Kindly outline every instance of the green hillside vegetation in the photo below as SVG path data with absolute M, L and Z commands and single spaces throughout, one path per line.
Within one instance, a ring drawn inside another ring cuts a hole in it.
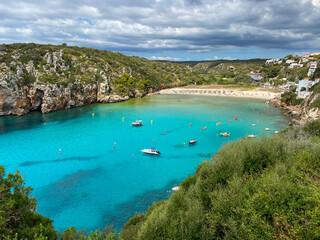
M 221 75 L 222 77 L 231 78 L 235 77 L 237 75 L 243 75 L 247 74 L 252 71 L 252 72 L 256 72 L 260 70 L 262 65 L 266 62 L 266 59 L 253 59 L 249 60 L 221 60 L 204 62 L 192 63 L 194 62 L 189 63 L 193 66 L 193 71 L 204 74 L 205 73 L 207 73 L 215 75 Z
M 121 236 L 125 239 L 278 239 L 320 239 L 320 231 L 320 121 L 314 121 L 301 128 L 292 128 L 272 137 L 257 139 L 245 139 L 225 145 L 217 153 L 210 162 L 205 162 L 198 167 L 195 175 L 189 177 L 181 183 L 179 191 L 173 193 L 169 200 L 156 203 L 143 215 L 136 215 L 130 219 L 124 227 Z
M 168 87 L 173 86 L 179 86 L 194 83 L 197 78 L 196 74 L 192 73 L 191 68 L 187 65 L 168 62 L 157 62 L 134 56 L 130 57 L 116 52 L 73 46 L 69 47 L 64 44 L 59 46 L 51 45 L 41 45 L 32 43 L 28 44 L 19 43 L 15 44 L 4 44 L 0 45 L 0 62 L 5 64 L 13 74 L 17 72 L 17 65 L 22 64 L 28 64 L 31 60 L 35 68 L 41 76 L 37 76 L 25 74 L 24 78 L 20 82 L 21 86 L 33 83 L 38 78 L 39 81 L 66 86 L 77 81 L 81 83 L 90 84 L 102 82 L 101 70 L 106 72 L 108 77 L 111 81 L 112 89 L 122 92 L 128 91 L 131 86 L 137 89 L 144 90 L 151 87 L 155 89 L 164 86 Z M 63 55 L 57 66 L 49 63 L 43 59 L 46 53 L 54 53 L 63 49 Z M 123 74 L 127 74 L 123 77 L 131 76 L 130 81 L 133 81 L 128 88 L 120 79 Z M 8 68 L 2 68 L 2 71 L 8 71 Z M 65 70 L 64 66 L 70 66 Z M 123 87 L 127 88 L 124 91 Z

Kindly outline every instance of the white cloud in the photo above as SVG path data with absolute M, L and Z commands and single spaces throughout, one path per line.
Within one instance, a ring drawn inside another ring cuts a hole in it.
M 316 7 L 320 7 L 320 0 L 312 0 L 312 4 Z
M 167 57 L 159 57 L 153 56 L 148 59 L 153 60 L 158 60 L 173 61 L 181 61 L 181 58 L 177 58 Z
M 32 29 L 28 28 L 18 28 L 15 30 L 19 33 L 22 33 L 24 35 L 31 35 L 33 33 Z
M 80 6 L 79 9 L 79 16 L 86 17 L 100 17 L 101 15 L 99 9 L 95 7 L 91 6 Z
M 129 0 L 107 1 L 89 0 L 75 0 L 65 1 L 61 0 L 49 1 L 36 0 L 32 1 L 17 0 L 0 3 L 0 38 L 8 39 L 12 42 L 21 41 L 21 34 L 37 42 L 59 44 L 63 43 L 102 48 L 119 51 L 134 52 L 150 51 L 154 52 L 169 51 L 181 51 L 201 54 L 223 49 L 252 47 L 257 48 L 281 48 L 296 51 L 302 51 L 307 48 L 320 48 L 320 34 L 319 30 L 320 14 L 320 0 L 270 0 L 266 1 L 258 0 L 185 0 L 174 1 L 168 0 L 137 0 L 133 2 Z M 212 59 L 222 59 L 216 55 Z

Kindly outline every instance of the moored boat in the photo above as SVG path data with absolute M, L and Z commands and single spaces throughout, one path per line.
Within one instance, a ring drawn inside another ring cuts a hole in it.
M 224 132 L 219 134 L 224 137 L 229 137 L 230 136 L 230 132 Z
M 132 126 L 142 126 L 143 124 L 141 120 L 137 120 L 134 122 L 132 122 Z
M 193 139 L 188 142 L 189 144 L 193 144 L 197 142 L 197 140 Z
M 160 151 L 153 149 L 155 148 L 149 148 L 151 149 L 146 149 L 140 150 L 144 153 L 154 155 L 159 155 L 160 153 Z
M 257 136 L 258 135 L 251 134 L 247 136 L 249 137 L 247 138 L 256 138 Z

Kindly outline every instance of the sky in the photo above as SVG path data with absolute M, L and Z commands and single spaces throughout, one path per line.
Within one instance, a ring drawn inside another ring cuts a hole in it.
M 267 58 L 283 57 L 289 54 L 297 55 L 320 50 L 320 0 L 49 0 L 0 0 L 0 43 L 33 42 L 43 44 L 53 44 L 57 45 L 65 43 L 82 47 L 89 47 L 119 52 L 127 55 L 143 57 L 155 60 L 171 60 L 176 61 L 199 60 L 234 59 Z

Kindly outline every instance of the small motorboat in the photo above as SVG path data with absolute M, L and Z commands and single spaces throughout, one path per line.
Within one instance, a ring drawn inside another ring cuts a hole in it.
M 252 124 L 252 126 L 256 126 L 256 124 Z
M 251 134 L 247 136 L 249 137 L 247 138 L 256 138 L 257 136 L 258 135 Z
M 229 137 L 230 135 L 230 133 L 228 132 L 224 132 L 219 134 L 224 137 Z
M 265 128 L 265 131 L 269 131 L 271 129 L 269 128 Z
M 278 131 L 273 132 L 276 133 L 276 134 L 280 132 Z
M 156 148 L 149 148 L 151 149 L 146 149 L 140 150 L 144 153 L 154 155 L 159 155 L 160 153 L 160 151 L 156 150 L 154 149 Z
M 143 124 L 141 120 L 137 120 L 134 122 L 132 122 L 132 126 L 142 126 Z
M 173 187 L 172 190 L 174 191 L 178 191 L 179 190 L 179 186 L 175 186 L 177 187 Z
M 188 143 L 190 144 L 194 144 L 198 141 L 194 139 L 190 140 Z

